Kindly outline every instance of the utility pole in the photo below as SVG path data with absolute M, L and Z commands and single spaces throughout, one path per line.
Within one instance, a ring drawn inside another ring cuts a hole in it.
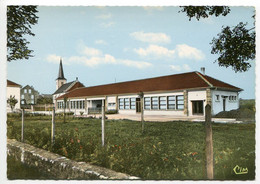
M 51 136 L 51 140 L 52 146 L 55 142 L 55 106 L 53 106 L 52 115 L 52 123 Z
M 213 148 L 212 131 L 211 114 L 211 107 L 208 103 L 205 108 L 205 120 L 206 138 L 206 163 L 207 179 L 211 180 L 214 179 L 214 173 L 213 166 L 214 162 L 213 157 Z
M 103 147 L 105 143 L 105 139 L 104 141 L 105 137 L 105 103 L 104 105 L 105 101 L 106 100 L 102 100 L 102 118 L 101 122 L 102 136 L 102 145 Z

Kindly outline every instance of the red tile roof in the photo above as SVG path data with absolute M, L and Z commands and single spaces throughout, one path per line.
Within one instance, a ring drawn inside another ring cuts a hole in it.
M 20 87 L 22 86 L 12 81 L 8 80 L 7 81 L 7 87 Z
M 241 91 L 241 89 L 210 77 L 202 74 L 198 72 L 190 72 L 188 73 L 179 74 L 145 79 L 111 84 L 97 86 L 89 87 L 78 88 L 66 94 L 61 96 L 56 99 L 61 99 L 65 97 L 72 98 L 76 97 L 97 96 L 107 95 L 124 94 L 130 94 L 142 92 L 153 92 L 181 90 L 188 89 L 201 88 L 216 87 L 223 88 L 235 91 Z

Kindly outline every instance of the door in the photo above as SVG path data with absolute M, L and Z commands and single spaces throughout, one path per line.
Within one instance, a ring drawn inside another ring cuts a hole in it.
M 141 102 L 140 98 L 136 98 L 136 112 L 139 113 L 141 112 Z
M 192 111 L 193 115 L 203 115 L 204 111 L 203 108 L 204 110 L 203 105 L 203 100 L 199 100 L 201 101 L 192 101 Z

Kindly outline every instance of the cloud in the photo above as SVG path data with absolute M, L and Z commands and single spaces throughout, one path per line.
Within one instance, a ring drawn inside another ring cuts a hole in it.
M 56 54 L 52 54 L 47 56 L 47 61 L 52 63 L 56 63 L 55 64 L 60 62 L 61 56 L 55 55 Z
M 170 58 L 174 56 L 175 52 L 174 50 L 170 50 L 164 47 L 156 45 L 148 45 L 150 46 L 145 49 L 144 48 L 134 49 L 134 50 L 138 55 L 146 57 L 144 56 L 150 56 L 158 58 L 166 57 Z
M 102 40 L 97 40 L 96 39 L 95 44 L 103 45 L 107 45 L 108 43 L 106 41 Z
M 103 53 L 99 50 L 94 48 L 89 48 L 91 47 L 84 46 L 81 52 L 83 54 L 87 56 L 91 56 L 89 57 L 94 56 L 101 56 L 102 54 Z
M 171 40 L 170 36 L 169 36 L 164 33 L 156 33 L 148 32 L 150 33 L 145 33 L 141 31 L 142 32 L 136 32 L 130 33 L 130 36 L 139 41 L 144 42 L 157 44 L 162 43 L 170 43 L 171 41 Z
M 184 70 L 185 71 L 190 71 L 191 69 L 189 65 L 185 64 L 181 65 L 183 66 L 179 65 L 169 65 L 169 66 L 172 70 L 177 71 L 179 72 Z
M 103 19 L 103 20 L 112 18 L 112 14 L 110 13 L 106 13 L 108 14 L 102 14 L 98 16 L 95 17 L 98 19 Z
M 161 58 L 161 59 L 166 58 L 175 58 L 177 57 L 181 59 L 182 59 L 203 60 L 205 57 L 204 53 L 198 49 L 194 47 L 189 46 L 185 44 L 179 44 L 181 45 L 177 45 L 176 48 L 171 50 L 165 47 L 160 46 L 156 45 L 150 45 L 146 48 L 133 49 L 133 51 L 142 57 L 152 57 L 156 59 Z
M 179 57 L 181 58 L 192 59 L 199 60 L 203 60 L 205 58 L 205 54 L 204 56 L 203 52 L 196 48 L 189 46 L 185 44 L 180 44 L 182 45 L 177 45 L 176 50 L 178 54 Z
M 114 23 L 116 22 L 108 22 L 104 23 L 104 22 L 99 25 L 104 28 L 108 28 L 116 24 Z
M 72 56 L 67 58 L 63 58 L 63 63 L 67 65 L 76 64 L 87 65 L 85 66 L 92 67 L 96 67 L 103 64 L 123 65 L 125 66 L 139 68 L 137 69 L 142 69 L 153 66 L 152 64 L 148 62 L 138 61 L 123 59 L 118 59 L 113 56 L 109 54 L 103 54 L 100 50 L 86 46 L 81 45 L 80 48 L 81 46 L 80 56 Z M 60 56 L 53 54 L 47 56 L 47 61 L 53 63 L 59 63 L 60 59 Z

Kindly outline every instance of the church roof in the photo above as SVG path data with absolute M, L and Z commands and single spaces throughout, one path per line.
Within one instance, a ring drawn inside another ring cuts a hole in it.
M 63 84 L 60 88 L 55 91 L 53 95 L 61 93 L 64 93 L 69 91 L 80 87 L 84 87 L 84 85 L 77 80 L 67 83 Z
M 56 79 L 66 79 L 64 76 L 63 68 L 62 64 L 62 60 L 60 58 L 60 65 L 59 69 L 58 78 Z
M 65 97 L 71 98 L 93 96 L 111 95 L 122 94 L 130 94 L 142 92 L 156 92 L 182 90 L 188 89 L 215 88 L 226 90 L 237 91 L 241 91 L 242 89 L 218 80 L 206 75 L 204 75 L 198 72 L 190 72 L 186 73 L 164 76 L 158 77 L 139 80 L 125 82 L 96 86 L 80 88 L 73 90 L 66 94 L 58 98 L 59 100 Z

